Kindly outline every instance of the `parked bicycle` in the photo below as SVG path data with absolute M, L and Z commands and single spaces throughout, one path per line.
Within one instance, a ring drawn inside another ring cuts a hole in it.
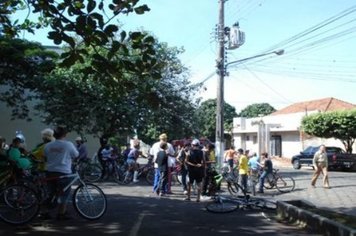
M 280 174 L 279 169 L 273 169 L 273 172 L 265 177 L 264 188 L 269 189 L 276 188 L 279 192 L 284 193 L 290 192 L 294 190 L 295 188 L 295 180 L 290 176 Z
M 138 165 L 137 170 L 138 172 L 137 179 L 140 179 L 141 176 L 145 176 L 146 181 L 149 185 L 153 185 L 154 177 L 154 171 L 153 158 L 148 158 L 148 160 L 147 164 L 143 165 L 139 165 L 137 162 L 136 165 Z M 133 171 L 127 169 L 123 174 L 123 175 L 119 182 L 121 184 L 128 184 L 132 182 L 133 180 Z
M 46 201 L 55 206 L 57 202 L 58 194 L 65 191 L 78 181 L 79 183 L 73 192 L 72 199 L 73 207 L 81 217 L 90 220 L 97 220 L 105 214 L 107 207 L 107 202 L 106 197 L 102 190 L 97 186 L 90 183 L 86 183 L 81 179 L 79 174 L 77 172 L 73 174 L 60 176 L 51 178 L 39 175 L 37 177 L 36 175 L 26 182 L 22 184 L 16 184 L 8 186 L 0 192 L 0 219 L 7 223 L 15 225 L 19 225 L 28 223 L 38 215 L 41 205 Z M 47 186 L 47 182 L 56 179 L 61 179 L 63 178 L 72 178 L 70 183 L 55 193 L 53 197 L 50 196 Z
M 95 163 L 92 163 L 90 159 L 79 159 L 75 165 L 76 169 L 80 176 L 84 181 L 90 182 L 94 182 L 98 181 L 101 177 L 102 171 L 102 169 L 100 165 Z

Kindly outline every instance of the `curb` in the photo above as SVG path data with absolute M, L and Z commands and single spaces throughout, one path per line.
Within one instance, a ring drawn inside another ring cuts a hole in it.
M 356 236 L 356 229 L 351 228 L 339 223 L 319 215 L 303 209 L 297 207 L 302 205 L 306 206 L 315 207 L 314 205 L 306 201 L 302 200 L 296 200 L 294 201 L 277 201 L 277 217 L 280 219 L 287 220 L 290 222 L 295 222 L 299 224 L 307 227 L 316 232 L 324 235 L 328 235 L 332 236 L 336 235 L 343 236 Z

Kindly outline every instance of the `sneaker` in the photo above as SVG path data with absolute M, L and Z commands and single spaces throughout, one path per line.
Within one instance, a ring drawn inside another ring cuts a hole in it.
M 140 181 L 138 180 L 133 180 L 134 183 L 138 183 Z
M 183 194 L 186 195 L 188 194 L 187 190 L 184 190 Z
M 182 200 L 186 201 L 188 201 L 192 200 L 188 197 L 187 197 Z
M 160 194 L 159 192 L 159 196 L 165 196 L 165 194 L 161 192 Z

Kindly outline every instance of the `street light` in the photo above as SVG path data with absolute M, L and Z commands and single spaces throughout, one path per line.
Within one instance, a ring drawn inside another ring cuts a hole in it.
M 238 60 L 229 62 L 224 65 L 223 61 L 219 60 L 217 65 L 219 78 L 218 76 L 217 99 L 216 122 L 216 157 L 217 163 L 222 164 L 223 157 L 224 153 L 224 126 L 223 128 L 224 120 L 223 112 L 224 110 L 224 75 L 225 77 L 227 67 L 236 64 L 240 63 L 257 58 L 265 56 L 272 54 L 276 54 L 278 56 L 284 54 L 284 49 L 280 50 L 274 51 L 253 56 Z M 223 56 L 223 46 L 220 50 L 220 52 Z M 222 58 L 224 57 L 219 57 Z
M 279 50 L 275 51 L 274 51 L 261 54 L 250 57 L 249 57 L 242 59 L 234 61 L 227 63 L 226 62 L 225 69 L 229 66 L 233 64 L 236 64 L 246 61 L 257 58 L 269 55 L 271 54 L 282 55 L 284 54 L 284 49 Z

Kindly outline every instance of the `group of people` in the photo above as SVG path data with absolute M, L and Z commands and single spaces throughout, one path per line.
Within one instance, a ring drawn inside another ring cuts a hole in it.
M 234 168 L 237 168 L 241 186 L 243 187 L 246 192 L 249 192 L 248 183 L 248 177 L 255 178 L 259 178 L 259 188 L 258 192 L 263 194 L 263 190 L 264 182 L 266 177 L 273 172 L 273 164 L 267 153 L 261 153 L 261 161 L 256 152 L 249 156 L 249 150 L 245 151 L 241 148 L 236 151 L 232 145 L 224 154 L 225 162 L 227 163 L 230 173 L 234 175 Z M 259 174 L 262 169 L 262 175 Z
M 72 161 L 77 158 L 87 158 L 87 151 L 82 139 L 78 137 L 75 144 L 65 139 L 68 132 L 65 127 L 59 126 L 54 129 L 47 128 L 41 131 L 42 141 L 31 151 L 26 150 L 25 140 L 23 135 L 19 135 L 13 139 L 11 145 L 6 145 L 6 141 L 4 138 L 0 138 L 1 149 L 0 152 L 2 166 L 11 165 L 15 167 L 22 174 L 36 173 L 48 177 L 55 177 L 72 174 Z M 54 178 L 55 180 L 48 181 L 47 185 L 50 194 L 58 194 L 58 205 L 57 220 L 66 220 L 71 218 L 67 212 L 67 205 L 70 194 L 70 188 L 63 192 L 57 193 L 57 190 L 62 188 L 70 183 L 71 178 Z M 44 219 L 51 218 L 49 211 L 49 205 L 47 203 L 42 206 L 40 217 Z
M 196 184 L 197 192 L 197 196 L 196 201 L 199 202 L 201 195 L 207 194 L 207 186 L 208 182 L 206 173 L 212 166 L 215 162 L 215 158 L 214 145 L 209 143 L 205 147 L 201 148 L 201 144 L 199 140 L 195 139 L 190 142 L 188 140 L 183 145 L 178 147 L 176 149 L 167 140 L 168 138 L 166 134 L 160 134 L 158 142 L 154 143 L 150 150 L 150 154 L 153 158 L 155 170 L 155 175 L 153 188 L 153 192 L 161 196 L 171 193 L 170 182 L 172 167 L 179 164 L 182 178 L 183 193 L 187 196 L 183 199 L 190 202 L 191 198 L 191 190 L 194 183 Z

